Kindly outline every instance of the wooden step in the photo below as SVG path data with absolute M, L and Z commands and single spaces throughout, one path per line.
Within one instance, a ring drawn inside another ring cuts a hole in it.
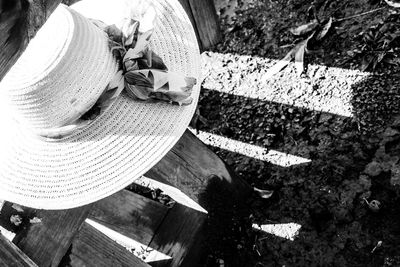
M 111 267 L 109 266 L 128 267 L 134 266 L 141 267 L 150 267 L 150 266 L 129 252 L 123 247 L 93 227 L 86 223 L 85 222 L 71 245 L 71 249 L 67 255 L 65 256 L 63 262 L 58 266 L 62 267 L 66 266 L 77 267 Z
M 24 253 L 16 246 L 15 245 L 0 234 L 0 266 L 26 267 L 37 267 L 37 265 Z
M 68 210 L 51 211 L 47 210 L 37 210 L 5 202 L 0 212 L 0 225 L 6 229 L 16 234 L 13 241 L 17 247 L 39 266 L 107 266 L 111 263 L 116 264 L 112 266 L 149 266 L 118 242 L 118 238 L 111 237 L 93 227 L 86 222 L 92 221 L 122 236 L 133 240 L 142 244 L 144 248 L 155 250 L 172 258 L 165 258 L 159 261 L 153 260 L 149 265 L 154 266 L 191 266 L 198 261 L 199 241 L 201 239 L 203 226 L 207 218 L 207 214 L 176 203 L 170 208 L 158 202 L 126 190 L 123 190 L 94 204 Z M 10 217 L 18 217 L 13 223 Z M 10 253 L 5 255 L 15 255 Z
M 90 213 L 88 218 L 141 243 L 147 245 L 151 242 L 155 231 L 158 229 L 162 222 L 168 211 L 167 207 L 158 202 L 150 200 L 140 195 L 132 193 L 127 190 L 123 190 L 118 193 L 111 196 L 96 203 Z

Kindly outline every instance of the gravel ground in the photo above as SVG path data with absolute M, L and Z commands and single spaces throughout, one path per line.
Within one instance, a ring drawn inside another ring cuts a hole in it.
M 211 146 L 241 177 L 254 186 L 276 191 L 270 199 L 251 199 L 231 217 L 222 219 L 226 228 L 215 226 L 221 218 L 211 213 L 209 230 L 207 266 L 284 266 L 400 266 L 400 210 L 398 206 L 400 198 L 400 178 L 399 155 L 400 150 L 399 85 L 398 42 L 386 51 L 390 61 L 377 63 L 373 72 L 372 64 L 367 64 L 371 54 L 365 34 L 398 22 L 399 12 L 388 7 L 384 1 L 313 1 L 315 9 L 321 18 L 342 18 L 379 8 L 383 8 L 371 14 L 334 24 L 324 41 L 317 45 L 320 52 L 305 55 L 309 65 L 306 73 L 299 77 L 293 63 L 267 81 L 263 75 L 301 39 L 290 34 L 289 29 L 307 22 L 312 1 L 261 0 L 257 1 L 216 0 L 224 37 L 222 42 L 213 49 L 203 54 L 205 74 L 199 108 L 202 119 L 197 125 L 197 130 L 270 150 L 275 150 L 311 160 L 311 162 L 294 166 L 284 167 L 215 146 Z M 252 229 L 253 224 L 277 224 L 294 223 L 302 225 L 298 235 L 293 241 Z M 388 26 L 382 34 L 393 34 Z

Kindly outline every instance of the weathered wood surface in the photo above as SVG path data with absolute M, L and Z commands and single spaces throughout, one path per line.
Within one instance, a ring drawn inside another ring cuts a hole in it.
M 21 231 L 17 232 L 13 242 L 29 257 L 37 264 L 40 266 L 57 266 L 69 248 L 72 241 L 78 231 L 79 228 L 87 217 L 91 208 L 91 205 L 81 207 L 67 210 L 50 211 L 48 210 L 38 210 L 34 212 L 35 217 L 41 220 L 37 223 L 27 223 L 26 226 Z M 32 214 L 29 208 L 22 207 L 28 214 Z M 28 216 L 32 218 L 32 215 Z
M 16 246 L 0 234 L 0 266 L 15 267 L 37 267 L 37 265 L 25 254 Z
M 148 266 L 137 259 L 134 255 L 102 233 L 85 222 L 86 217 L 142 244 L 172 257 L 172 260 L 161 261 L 152 263 L 151 265 L 161 267 L 194 266 L 199 259 L 201 248 L 200 244 L 202 235 L 201 231 L 207 218 L 207 214 L 176 203 L 170 208 L 150 199 L 125 190 L 123 190 L 94 204 L 70 210 L 54 211 L 35 210 L 26 207 L 16 206 L 8 202 L 4 204 L 0 214 L 0 225 L 16 233 L 13 242 L 39 266 L 70 266 L 128 266 Z M 21 224 L 17 226 L 9 221 L 12 215 L 19 215 Z M 34 218 L 40 219 L 36 222 L 29 221 Z
M 201 50 L 207 50 L 222 40 L 222 36 L 219 23 L 219 19 L 216 12 L 215 7 L 213 0 L 178 0 L 184 8 L 188 15 L 196 31 L 196 34 L 200 43 Z
M 253 189 L 244 181 L 235 175 L 221 159 L 194 135 L 188 129 L 184 134 L 172 150 L 168 152 L 166 156 L 148 172 L 145 176 L 171 185 L 178 188 L 207 210 L 209 206 L 207 201 L 208 195 L 214 193 L 211 187 L 216 185 L 220 186 L 231 193 L 231 201 L 245 198 L 252 193 Z
M 87 223 L 84 223 L 81 228 L 75 239 L 73 240 L 70 252 L 65 256 L 63 262 L 60 266 L 83 267 L 129 267 L 133 266 L 142 267 L 150 267 L 150 265 L 146 264 L 123 247 L 115 242 Z
M 155 232 L 159 227 L 163 221 L 168 211 L 168 207 L 157 202 L 125 190 L 123 190 L 111 196 L 96 203 L 89 216 L 90 219 L 126 236 L 131 238 L 143 244 L 148 245 L 151 241 Z
M 30 39 L 33 38 L 38 29 L 42 26 L 48 17 L 61 1 L 62 0 L 1 0 L 0 3 L 0 81 L 8 71 L 25 49 Z
M 198 256 L 200 255 L 200 246 L 194 247 L 200 242 L 195 242 L 201 239 L 201 232 L 207 217 L 207 214 L 191 209 L 183 205 L 176 203 L 169 211 L 162 224 L 155 234 L 150 246 L 150 247 L 166 254 L 173 258 L 169 266 L 174 267 L 183 266 L 191 267 L 195 266 L 199 260 Z M 154 264 L 154 266 L 162 266 Z

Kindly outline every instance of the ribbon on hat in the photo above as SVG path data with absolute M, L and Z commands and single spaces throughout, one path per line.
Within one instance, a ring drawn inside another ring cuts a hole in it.
M 149 41 L 153 32 L 153 28 L 143 33 L 139 32 L 140 21 L 132 19 L 125 19 L 124 23 L 121 30 L 114 25 L 109 26 L 101 25 L 102 23 L 97 21 L 95 24 L 106 32 L 110 39 L 110 48 L 114 55 L 122 64 L 122 69 L 118 74 L 117 78 L 121 83 L 124 82 L 125 90 L 131 97 L 141 100 L 149 100 L 154 99 L 185 105 L 191 104 L 193 100 L 190 96 L 194 85 L 196 84 L 196 79 L 191 77 L 186 77 L 178 73 L 170 71 L 159 56 L 149 48 Z M 122 74 L 124 79 L 120 78 Z
M 149 45 L 149 41 L 153 32 L 153 27 L 145 32 L 139 32 L 140 22 L 132 18 L 126 18 L 121 29 L 113 25 L 107 26 L 102 21 L 92 20 L 95 25 L 105 31 L 109 38 L 109 46 L 113 54 L 119 62 L 119 70 L 92 107 L 76 111 L 78 119 L 63 126 L 51 129 L 47 129 L 38 133 L 41 137 L 53 139 L 60 139 L 68 136 L 77 130 L 87 126 L 108 109 L 124 89 L 129 96 L 134 99 L 139 101 L 154 102 L 168 102 L 172 104 L 185 105 L 191 104 L 193 100 L 191 97 L 192 89 L 196 83 L 196 79 L 192 77 L 188 77 L 176 72 L 169 71 L 160 56 L 150 49 Z

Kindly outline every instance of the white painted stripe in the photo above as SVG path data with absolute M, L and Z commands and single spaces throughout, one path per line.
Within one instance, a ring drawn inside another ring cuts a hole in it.
M 268 79 L 264 78 L 268 70 L 279 61 L 259 57 L 207 52 L 202 54 L 204 78 L 203 86 L 204 88 L 234 95 L 289 105 L 302 108 L 330 113 L 348 117 L 352 117 L 353 108 L 351 103 L 353 95 L 352 92 L 352 86 L 364 80 L 370 75 L 369 73 L 352 70 L 313 65 L 308 66 L 308 74 L 309 78 L 300 78 L 297 74 L 292 63 L 279 73 Z
M 188 196 L 185 194 L 180 190 L 179 189 L 169 185 L 165 184 L 144 176 L 143 176 L 137 180 L 135 180 L 135 183 L 154 189 L 158 189 L 162 190 L 165 194 L 169 196 L 177 202 L 188 207 L 204 213 L 208 213 L 206 210 Z
M 7 239 L 12 242 L 12 241 L 16 234 L 12 232 L 7 230 L 1 226 L 0 227 L 0 234 L 4 236 Z
M 153 262 L 172 259 L 171 257 L 155 250 L 143 244 L 125 236 L 121 234 L 90 219 L 86 219 L 85 222 L 92 226 L 125 248 L 143 261 L 148 263 Z
M 190 129 L 200 140 L 206 144 L 243 155 L 260 160 L 270 162 L 270 163 L 284 167 L 287 167 L 307 163 L 311 162 L 311 160 L 293 155 L 273 150 L 269 150 L 265 148 L 245 143 L 231 139 L 221 136 L 201 131 Z
M 263 225 L 253 224 L 253 229 L 260 230 L 273 235 L 287 239 L 293 241 L 295 237 L 299 234 L 299 231 L 301 227 L 301 225 L 296 223 L 285 223 L 283 224 L 267 224 Z

